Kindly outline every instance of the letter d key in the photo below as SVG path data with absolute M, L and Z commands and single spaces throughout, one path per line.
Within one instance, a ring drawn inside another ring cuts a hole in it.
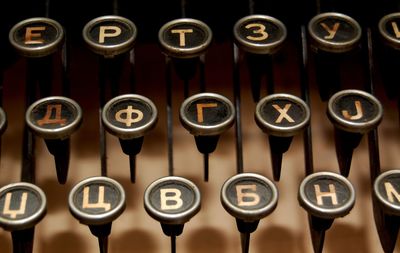
M 78 103 L 71 99 L 59 96 L 54 96 L 41 99 L 30 105 L 26 112 L 26 122 L 30 129 L 37 135 L 43 138 L 50 153 L 54 156 L 57 173 L 58 181 L 62 184 L 66 183 L 69 165 L 70 149 L 70 135 L 78 129 L 82 121 L 82 111 Z

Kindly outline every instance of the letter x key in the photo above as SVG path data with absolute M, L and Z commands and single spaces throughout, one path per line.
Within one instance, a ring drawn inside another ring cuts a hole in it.
M 171 253 L 176 253 L 176 236 L 179 236 L 183 232 L 184 224 L 190 220 L 194 216 L 198 213 L 201 207 L 201 201 L 200 192 L 197 186 L 189 180 L 181 177 L 172 176 L 168 176 L 155 181 L 146 188 L 144 196 L 144 208 L 151 217 L 160 222 L 164 234 L 171 237 Z
M 107 177 L 90 177 L 76 184 L 70 192 L 68 200 L 70 212 L 73 216 L 83 224 L 88 225 L 92 234 L 98 238 L 100 253 L 108 253 L 108 237 L 111 232 L 112 222 L 120 216 L 125 209 L 125 192 L 122 186 L 116 181 Z
M 226 211 L 236 218 L 237 226 L 241 234 L 242 252 L 247 253 L 249 249 L 250 234 L 256 230 L 260 219 L 264 218 L 275 210 L 278 200 L 278 191 L 275 185 L 267 178 L 261 175 L 253 173 L 242 173 L 229 178 L 222 187 L 220 196 L 221 202 Z
M 299 133 L 309 124 L 310 118 L 310 110 L 307 104 L 302 100 L 294 95 L 281 93 L 277 93 L 265 97 L 258 102 L 255 113 L 255 120 L 257 124 L 264 132 L 268 134 L 271 154 L 272 165 L 274 180 L 279 181 L 280 177 L 282 159 L 283 153 L 289 149 L 293 136 Z
M 0 226 L 12 233 L 13 247 L 13 253 L 32 253 L 33 247 L 34 233 L 35 225 L 39 223 L 44 217 L 46 213 L 46 197 L 44 193 L 40 188 L 33 184 L 24 182 L 8 184 L 0 189 Z
M 107 131 L 112 134 L 118 137 L 123 151 L 125 154 L 129 155 L 130 165 L 131 182 L 135 182 L 135 157 L 141 150 L 141 149 L 145 134 L 154 128 L 157 122 L 158 116 L 157 108 L 151 100 L 143 96 L 135 94 L 126 94 L 115 97 L 106 103 L 102 111 L 102 121 Z

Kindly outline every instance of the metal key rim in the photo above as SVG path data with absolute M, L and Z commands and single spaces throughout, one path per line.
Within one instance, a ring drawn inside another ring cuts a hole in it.
M 371 94 L 367 92 L 361 90 L 353 89 L 346 89 L 348 90 L 343 90 L 336 93 L 329 99 L 328 104 L 328 109 L 327 111 L 328 117 L 335 125 L 337 127 L 342 130 L 350 132 L 359 133 L 364 133 L 369 131 L 378 125 L 381 121 L 383 117 L 383 108 L 379 100 Z M 334 113 L 334 105 L 337 100 L 338 99 L 345 96 L 350 94 L 351 95 L 355 95 L 363 97 L 371 101 L 375 105 L 377 109 L 377 113 L 376 117 L 368 122 L 359 122 L 351 121 L 344 119 L 340 117 Z
M 261 129 L 267 133 L 275 136 L 288 137 L 293 136 L 304 129 L 309 123 L 311 118 L 311 113 L 309 107 L 303 100 L 298 97 L 291 94 L 283 93 L 274 93 L 276 94 L 269 95 L 263 98 L 257 103 L 255 113 L 255 119 L 257 124 Z M 263 118 L 260 112 L 262 108 L 267 102 L 275 100 L 276 99 L 283 99 L 292 101 L 296 104 L 302 107 L 305 114 L 304 120 L 300 123 L 292 126 L 284 127 L 271 124 L 265 120 Z
M 69 209 L 72 215 L 82 223 L 86 225 L 101 225 L 109 223 L 113 221 L 122 214 L 125 209 L 126 203 L 126 197 L 124 189 L 120 183 L 113 179 L 108 177 L 100 176 L 96 176 L 94 177 L 90 177 L 85 179 L 81 181 L 72 188 L 69 194 L 68 199 Z M 102 214 L 92 214 L 86 213 L 76 208 L 74 201 L 75 193 L 82 187 L 96 181 L 105 182 L 115 187 L 119 191 L 120 197 L 119 203 L 110 211 Z
M 5 219 L 0 216 L 0 223 L 2 227 L 6 230 L 14 231 L 17 230 L 22 230 L 30 228 L 34 226 L 43 219 L 47 211 L 47 201 L 46 196 L 42 189 L 35 185 L 31 183 L 25 182 L 18 182 L 16 183 L 12 183 L 5 186 L 0 189 L 0 193 L 7 191 L 14 188 L 26 188 L 30 191 L 35 191 L 38 195 L 41 200 L 41 202 L 35 214 L 29 217 L 22 219 L 15 220 Z
M 181 58 L 185 59 L 186 58 L 194 58 L 199 56 L 204 53 L 211 43 L 212 39 L 212 31 L 209 26 L 202 21 L 196 19 L 188 18 L 182 18 L 178 19 L 172 20 L 163 25 L 160 29 L 158 33 L 158 40 L 162 50 L 165 54 L 172 57 Z M 172 46 L 168 44 L 164 41 L 163 36 L 164 32 L 168 30 L 171 27 L 175 25 L 182 23 L 190 23 L 191 25 L 199 27 L 202 31 L 206 33 L 207 35 L 205 42 L 198 46 L 190 48 L 179 48 Z
M 350 51 L 356 47 L 361 38 L 362 29 L 358 22 L 350 16 L 341 13 L 333 12 L 325 12 L 327 13 L 322 13 L 315 16 L 309 21 L 308 26 L 309 35 L 311 36 L 312 40 L 318 44 L 316 47 L 324 51 L 336 53 L 342 53 Z M 348 41 L 344 42 L 330 42 L 321 38 L 313 32 L 313 25 L 322 19 L 327 17 L 333 17 L 347 22 L 353 26 L 356 31 L 356 34 L 354 38 Z
M 236 218 L 249 222 L 258 220 L 268 215 L 274 211 L 277 205 L 278 201 L 278 190 L 276 186 L 272 181 L 265 177 L 259 174 L 255 173 L 242 173 L 235 175 L 226 180 L 221 189 L 220 200 L 222 204 L 225 209 L 229 213 Z M 237 180 L 243 178 L 250 178 L 258 180 L 266 184 L 271 189 L 272 193 L 272 197 L 269 203 L 264 207 L 260 209 L 256 210 L 245 210 L 234 205 L 229 201 L 227 194 L 227 190 L 230 185 Z
M 80 127 L 83 118 L 82 114 L 82 110 L 78 103 L 70 98 L 65 97 L 61 96 L 49 96 L 51 97 L 46 97 L 38 100 L 31 104 L 26 111 L 25 120 L 30 129 L 31 129 L 38 135 L 45 139 L 63 139 L 67 138 Z M 30 117 L 30 113 L 39 105 L 47 102 L 53 100 L 59 100 L 64 101 L 68 103 L 75 109 L 76 115 L 75 119 L 69 124 L 65 126 L 54 129 L 50 129 L 42 128 L 32 123 Z
M 234 38 L 236 42 L 240 45 L 242 49 L 250 53 L 259 54 L 272 54 L 276 52 L 281 47 L 287 36 L 287 30 L 285 25 L 281 21 L 274 17 L 265 15 L 258 14 L 256 15 L 252 15 L 246 16 L 238 20 L 235 24 L 233 30 Z M 275 24 L 282 32 L 282 37 L 278 40 L 272 43 L 264 44 L 252 43 L 240 37 L 238 31 L 242 23 L 253 20 L 254 19 L 260 19 Z
M 193 216 L 199 212 L 201 207 L 201 195 L 199 190 L 197 186 L 191 181 L 185 178 L 177 176 L 167 176 L 158 179 L 150 184 L 145 190 L 144 197 L 144 207 L 147 212 L 151 217 L 160 222 L 164 224 L 178 225 L 183 224 L 190 220 Z M 162 212 L 153 207 L 150 197 L 153 189 L 159 185 L 169 181 L 176 181 L 184 184 L 193 191 L 194 195 L 194 201 L 191 206 L 191 207 L 184 211 L 176 214 Z
M 82 35 L 85 41 L 89 47 L 94 53 L 102 55 L 106 57 L 113 57 L 124 53 L 132 49 L 135 43 L 137 35 L 137 28 L 135 24 L 130 20 L 126 18 L 120 16 L 112 15 L 106 15 L 108 16 L 103 16 L 93 19 L 87 23 L 84 27 L 82 31 Z M 105 21 L 114 21 L 122 23 L 132 29 L 132 36 L 127 40 L 125 42 L 113 45 L 102 45 L 94 42 L 89 38 L 88 34 L 93 27 L 98 24 Z
M 353 186 L 346 177 L 336 173 L 327 171 L 321 171 L 309 175 L 303 179 L 300 185 L 298 195 L 298 199 L 301 206 L 308 212 L 316 217 L 327 219 L 333 219 L 339 217 L 345 216 L 350 212 L 353 207 L 355 203 L 355 190 Z M 319 177 L 322 178 L 332 178 L 339 179 L 349 190 L 349 198 L 345 204 L 337 208 L 330 209 L 319 207 L 314 204 L 308 199 L 305 191 L 305 187 L 307 183 Z
M 122 139 L 130 139 L 140 137 L 145 135 L 146 133 L 154 128 L 157 122 L 158 116 L 158 112 L 156 107 L 154 103 L 148 98 L 144 96 L 137 94 L 124 94 L 113 98 L 106 103 L 103 108 L 102 113 L 102 121 L 107 131 L 118 137 Z M 108 120 L 107 115 L 108 110 L 116 103 L 122 100 L 137 100 L 144 101 L 145 104 L 151 108 L 152 113 L 151 117 L 147 123 L 140 127 L 132 128 L 133 129 L 122 128 L 114 125 Z
M 224 96 L 220 95 L 221 94 L 206 92 L 208 93 L 199 93 L 185 99 L 180 108 L 180 120 L 184 128 L 186 129 L 194 135 L 199 136 L 213 136 L 221 134 L 229 128 L 234 124 L 235 116 L 235 110 L 234 106 L 230 100 Z M 215 125 L 210 126 L 206 126 L 194 123 L 187 118 L 185 114 L 185 111 L 188 105 L 195 101 L 199 99 L 207 99 L 207 98 L 219 100 L 223 102 L 231 112 L 229 116 L 225 121 Z
M 63 28 L 60 23 L 52 19 L 44 17 L 35 17 L 27 19 L 21 21 L 12 27 L 9 33 L 9 40 L 12 45 L 22 56 L 36 58 L 42 57 L 50 55 L 55 52 L 60 48 L 63 43 L 64 39 L 64 32 Z M 57 30 L 58 35 L 56 40 L 46 45 L 42 46 L 38 46 L 34 48 L 30 48 L 22 46 L 15 41 L 14 35 L 21 26 L 25 26 L 34 22 L 39 22 L 46 23 L 50 25 Z

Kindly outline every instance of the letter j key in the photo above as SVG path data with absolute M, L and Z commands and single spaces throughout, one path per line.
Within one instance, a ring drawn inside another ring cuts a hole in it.
M 379 125 L 383 116 L 383 109 L 381 103 L 372 95 L 364 91 L 358 90 L 343 90 L 336 93 L 329 99 L 327 112 L 328 116 L 335 128 L 335 140 L 336 152 L 339 164 L 339 167 L 342 175 L 348 176 L 351 164 L 353 150 L 358 146 L 363 135 Z

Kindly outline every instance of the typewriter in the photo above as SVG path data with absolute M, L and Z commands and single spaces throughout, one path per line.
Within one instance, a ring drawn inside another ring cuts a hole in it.
M 69 252 L 83 253 L 92 252 L 213 252 L 217 253 L 234 252 L 348 252 L 357 253 L 396 252 L 400 210 L 399 110 L 398 67 L 400 63 L 400 1 L 372 1 L 313 0 L 299 1 L 224 0 L 216 1 L 177 0 L 133 2 L 124 0 L 78 1 L 32 0 L 2 3 L 0 22 L 1 73 L 0 104 L 1 133 L 0 194 L 0 252 Z

